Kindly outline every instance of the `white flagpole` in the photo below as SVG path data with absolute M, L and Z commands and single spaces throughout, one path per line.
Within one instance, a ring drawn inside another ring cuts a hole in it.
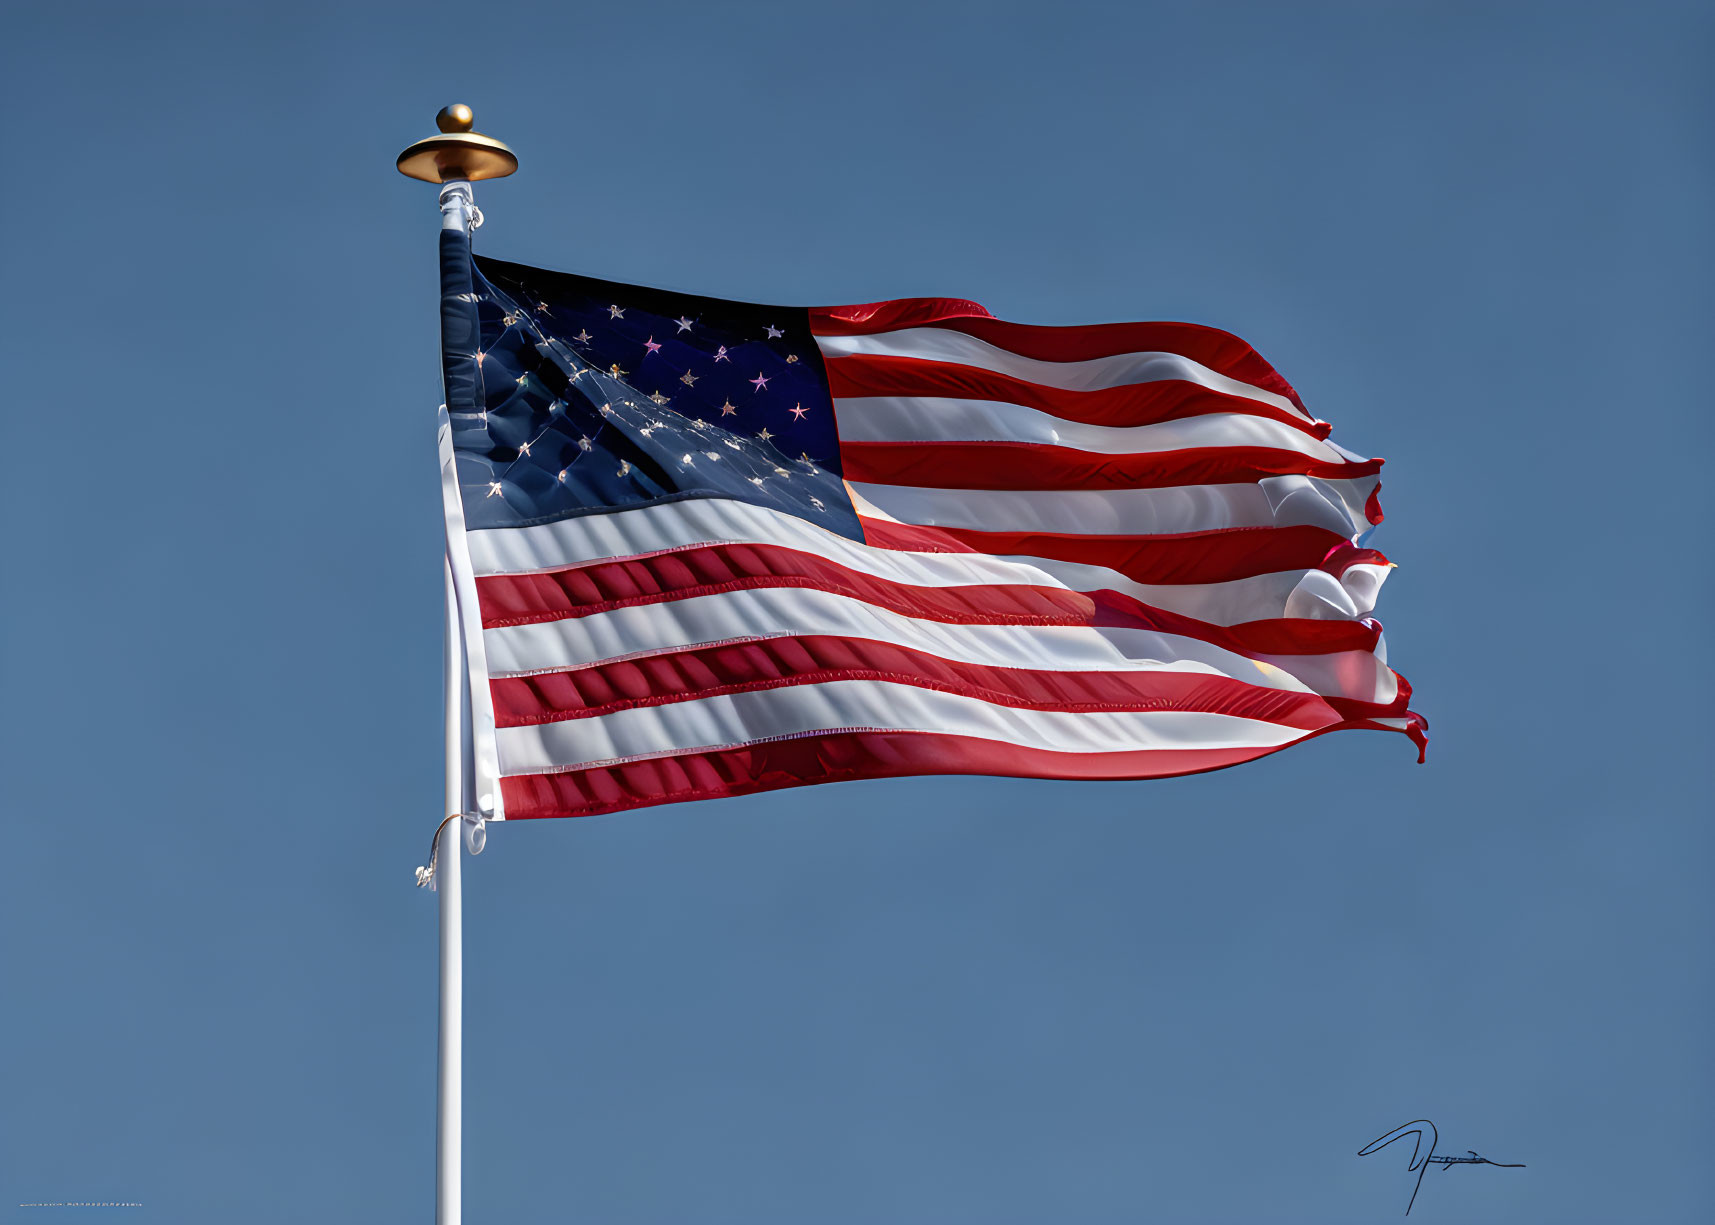
M 462 863 L 463 819 L 446 820 L 439 833 L 434 878 L 439 904 L 439 1006 L 436 1225 L 460 1225 L 462 1200 Z M 465 668 L 456 594 L 450 561 L 444 560 L 446 618 L 444 652 L 445 745 L 445 804 L 448 815 L 466 812 L 469 729 L 468 676 Z
M 437 834 L 432 879 L 439 898 L 439 946 L 440 978 L 438 1051 L 436 1225 L 461 1225 L 462 1209 L 462 843 L 472 837 L 471 851 L 480 851 L 484 831 L 478 818 L 467 825 L 464 815 L 475 813 L 470 688 L 453 568 L 450 557 L 444 558 L 446 621 L 444 653 L 445 747 L 445 813 Z M 474 303 L 470 293 L 470 231 L 481 222 L 471 188 L 475 180 L 503 177 L 516 171 L 517 159 L 504 143 L 474 131 L 471 108 L 457 104 L 443 108 L 435 117 L 440 134 L 412 144 L 397 157 L 397 167 L 404 175 L 440 185 L 441 235 L 442 355 L 448 411 L 470 411 L 479 394 L 473 375 Z

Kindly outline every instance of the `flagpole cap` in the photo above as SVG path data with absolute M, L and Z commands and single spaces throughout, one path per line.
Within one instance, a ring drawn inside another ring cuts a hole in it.
M 442 109 L 435 118 L 441 134 L 416 142 L 399 154 L 396 167 L 406 176 L 433 183 L 443 183 L 456 180 L 472 181 L 505 177 L 517 171 L 518 160 L 510 148 L 502 142 L 473 130 L 474 117 L 471 108 L 463 104 L 453 104 Z

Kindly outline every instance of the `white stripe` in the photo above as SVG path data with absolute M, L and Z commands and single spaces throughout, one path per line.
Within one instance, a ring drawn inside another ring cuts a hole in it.
M 621 608 L 577 618 L 487 629 L 484 634 L 492 676 L 526 675 L 621 657 L 651 654 L 694 646 L 771 637 L 830 635 L 889 643 L 956 661 L 986 666 L 1056 671 L 1182 672 L 1225 676 L 1260 687 L 1387 702 L 1396 692 L 1392 675 L 1368 652 L 1250 658 L 1189 636 L 1125 627 L 959 624 L 914 618 L 847 596 L 806 588 L 754 588 Z
M 707 497 L 569 518 L 529 527 L 474 530 L 469 533 L 471 559 L 477 576 L 535 573 L 568 566 L 715 543 L 773 544 L 819 554 L 848 565 L 857 557 L 879 552 L 787 512 L 734 500 Z M 993 578 L 969 580 L 998 582 L 1019 580 Z
M 896 356 L 977 367 L 1040 385 L 1076 391 L 1086 391 L 1167 380 L 1187 381 L 1226 394 L 1269 404 L 1307 420 L 1312 419 L 1287 398 L 1218 373 L 1184 355 L 1156 352 L 1135 352 L 1079 361 L 1056 362 L 1027 358 L 959 331 L 943 328 L 910 328 L 864 336 L 816 336 L 817 343 L 826 358 L 856 355 Z
M 924 441 L 1018 442 L 1054 446 L 1106 455 L 1158 453 L 1192 448 L 1253 447 L 1290 451 L 1332 463 L 1351 462 L 1333 446 L 1280 421 L 1239 413 L 1217 413 L 1145 425 L 1122 427 L 1102 426 L 1066 420 L 1052 414 L 1010 402 L 932 397 L 854 397 L 835 400 L 842 441 L 877 442 Z
M 725 695 L 660 706 L 635 708 L 569 722 L 500 729 L 502 771 L 509 775 L 552 771 L 596 763 L 705 750 L 835 731 L 900 730 L 968 736 L 1033 748 L 1080 753 L 1139 750 L 1275 747 L 1304 737 L 1304 730 L 1236 716 L 1195 712 L 1108 712 L 1077 714 L 1006 707 L 959 695 L 886 682 L 844 681 Z
M 1380 482 L 1377 476 L 1331 480 L 1289 474 L 1247 483 L 1139 489 L 1000 491 L 904 486 L 849 482 L 865 501 L 902 523 L 978 530 L 1124 536 L 1161 535 L 1257 527 L 1317 526 L 1350 538 L 1370 527 L 1363 513 L 1364 503 Z
M 499 772 L 498 755 L 494 734 L 495 722 L 475 579 L 467 543 L 471 535 L 466 531 L 448 412 L 444 403 L 438 413 L 437 443 L 440 461 L 447 565 L 450 569 L 460 622 L 458 627 L 469 681 L 471 744 L 470 777 L 478 808 L 493 820 L 505 820 L 503 799 L 498 783 Z
M 1042 570 L 1073 591 L 1090 592 L 1107 590 L 1129 595 L 1149 606 L 1220 626 L 1232 626 L 1250 621 L 1288 617 L 1329 620 L 1354 620 L 1371 613 L 1390 566 L 1352 565 L 1339 578 L 1322 570 L 1301 570 L 1270 573 L 1221 583 L 1166 585 L 1142 584 L 1106 567 L 1045 558 L 1004 557 Z
M 1375 589 L 1386 572 L 1383 567 L 1350 568 L 1342 581 L 1320 571 L 1288 571 L 1211 584 L 1145 585 L 1103 567 L 1055 560 L 962 553 L 926 553 L 868 547 L 784 512 L 723 499 L 701 499 L 574 518 L 525 528 L 477 530 L 466 535 L 476 575 L 525 574 L 629 556 L 714 544 L 770 544 L 816 554 L 862 574 L 916 586 L 947 587 L 988 584 L 1014 584 L 1086 591 L 1111 590 L 1128 594 L 1152 606 L 1221 626 L 1282 617 L 1295 590 L 1309 578 L 1324 601 L 1314 615 L 1329 617 L 1343 602 L 1322 589 L 1321 578 L 1346 587 L 1351 617 L 1366 615 L 1375 605 Z M 874 513 L 860 503 L 859 513 Z

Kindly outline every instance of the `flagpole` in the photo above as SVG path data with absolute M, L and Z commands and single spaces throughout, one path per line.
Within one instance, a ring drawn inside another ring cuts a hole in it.
M 442 822 L 434 864 L 434 881 L 439 903 L 439 1003 L 436 1168 L 436 1225 L 460 1225 L 462 1201 L 462 839 L 463 817 Z M 448 816 L 469 811 L 466 801 L 469 782 L 466 766 L 469 722 L 468 684 L 451 563 L 444 560 L 446 618 L 444 640 L 445 768 L 445 805 Z
M 439 902 L 439 1014 L 436 1157 L 436 1225 L 462 1225 L 462 842 L 475 837 L 471 850 L 480 851 L 481 825 L 463 818 L 475 811 L 469 671 L 466 665 L 457 589 L 450 558 L 444 558 L 445 610 L 444 662 L 445 766 L 445 817 L 437 833 L 432 875 Z M 441 109 L 436 118 L 440 134 L 412 144 L 397 157 L 397 168 L 406 176 L 440 184 L 442 361 L 447 410 L 451 412 L 479 410 L 473 347 L 475 316 L 470 270 L 470 233 L 482 220 L 474 202 L 473 181 L 510 175 L 518 161 L 505 144 L 472 130 L 471 108 L 458 104 Z

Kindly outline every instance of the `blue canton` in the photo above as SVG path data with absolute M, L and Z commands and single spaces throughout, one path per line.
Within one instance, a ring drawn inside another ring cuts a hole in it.
M 826 378 L 805 309 L 752 305 L 596 280 L 478 258 L 472 270 L 477 352 L 444 355 L 475 383 L 471 403 L 448 405 L 467 528 L 520 526 L 663 501 L 709 497 L 734 499 L 787 512 L 861 541 L 862 532 L 840 475 L 838 440 Z

